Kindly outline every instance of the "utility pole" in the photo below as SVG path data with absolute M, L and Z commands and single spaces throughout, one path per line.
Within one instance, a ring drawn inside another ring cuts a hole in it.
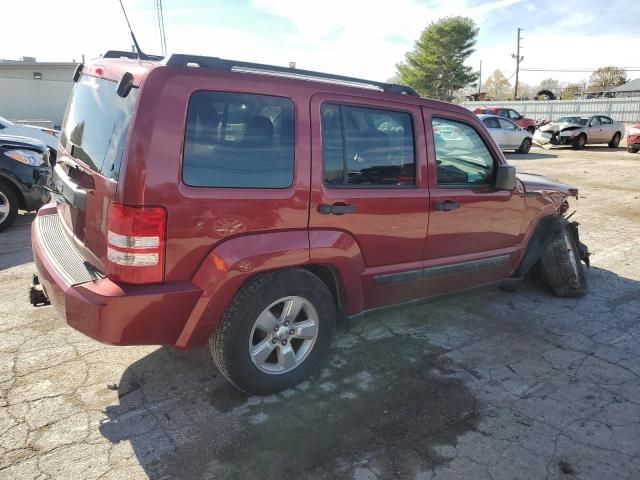
M 510 56 L 516 59 L 516 76 L 515 85 L 514 100 L 516 100 L 518 95 L 518 88 L 519 70 L 520 62 L 525 58 L 522 56 L 520 56 L 520 52 L 521 46 L 520 47 L 521 37 L 521 33 L 522 29 L 518 27 L 517 42 L 517 53 Z
M 482 81 L 482 61 L 480 60 L 479 74 L 478 89 L 478 101 L 480 98 Z

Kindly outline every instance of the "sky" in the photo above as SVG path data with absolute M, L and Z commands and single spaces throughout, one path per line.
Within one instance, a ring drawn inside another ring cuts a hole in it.
M 461 15 L 471 17 L 480 29 L 476 51 L 467 62 L 476 69 L 482 60 L 483 78 L 500 68 L 513 85 L 516 61 L 510 57 L 516 50 L 517 27 L 522 27 L 522 68 L 565 69 L 591 69 L 609 65 L 637 68 L 627 73 L 630 78 L 640 78 L 640 0 L 437 0 L 277 0 L 163 0 L 166 37 L 169 52 L 198 54 L 280 65 L 295 61 L 298 67 L 385 81 L 395 74 L 395 67 L 429 23 L 445 16 Z M 131 40 L 117 0 L 19 0 L 3 3 L 3 25 L 0 35 L 0 58 L 17 59 L 21 56 L 34 56 L 40 61 L 66 61 L 95 58 L 108 49 L 131 49 Z M 123 0 L 142 50 L 148 53 L 160 53 L 160 42 L 153 0 Z M 520 81 L 533 85 L 550 76 L 563 82 L 579 82 L 588 79 L 589 72 L 521 72 Z M 28 17 L 28 29 L 22 20 Z

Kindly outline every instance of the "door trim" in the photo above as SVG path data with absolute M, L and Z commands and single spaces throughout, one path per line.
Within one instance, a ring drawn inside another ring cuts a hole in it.
M 372 279 L 376 285 L 386 285 L 394 283 L 400 283 L 432 278 L 450 274 L 454 274 L 501 266 L 507 263 L 511 256 L 510 254 L 504 254 L 485 258 L 429 267 L 414 269 L 391 273 L 375 275 Z

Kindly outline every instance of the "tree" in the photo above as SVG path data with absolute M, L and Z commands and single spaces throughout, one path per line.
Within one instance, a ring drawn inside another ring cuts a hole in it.
M 522 82 L 518 82 L 518 98 L 521 99 L 530 99 L 534 97 L 537 92 L 533 90 L 535 89 L 530 85 Z
M 483 88 L 487 95 L 487 96 L 497 100 L 504 100 L 508 99 L 511 92 L 511 85 L 504 75 L 501 70 L 497 69 L 487 79 L 484 84 Z
M 413 50 L 405 54 L 405 62 L 396 65 L 399 77 L 402 83 L 412 87 L 420 94 L 429 97 L 448 101 L 452 99 L 455 92 L 476 82 L 478 75 L 471 67 L 464 65 L 465 60 L 473 53 L 478 31 L 472 19 L 458 16 L 445 18 L 429 24 L 416 42 Z
M 550 78 L 542 80 L 537 88 L 537 92 L 544 90 L 548 90 L 557 95 L 561 89 L 560 82 L 557 80 Z
M 582 93 L 582 86 L 579 84 L 569 84 L 560 94 L 560 99 L 565 100 L 572 100 L 576 99 L 576 95 Z
M 596 70 L 592 73 L 589 82 L 589 91 L 600 91 L 609 89 L 613 87 L 621 85 L 627 82 L 627 78 L 625 70 L 614 66 L 610 66 L 606 67 L 603 67 Z

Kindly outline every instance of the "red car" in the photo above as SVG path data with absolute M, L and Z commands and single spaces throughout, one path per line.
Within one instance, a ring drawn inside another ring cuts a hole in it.
M 494 283 L 514 285 L 537 263 L 550 290 L 561 296 L 579 296 L 587 288 L 581 262 L 589 254 L 578 238 L 577 226 L 566 221 L 567 198 L 577 196 L 576 188 L 534 175 L 515 175 L 486 129 L 470 111 L 451 104 L 420 98 L 408 87 L 322 73 L 206 57 L 174 55 L 159 61 L 120 58 L 129 52 L 112 52 L 79 70 L 63 126 L 54 178 L 56 202 L 41 208 L 33 224 L 32 243 L 38 274 L 34 279 L 32 304 L 52 303 L 69 325 L 100 341 L 120 345 L 161 344 L 184 348 L 208 344 L 218 369 L 239 389 L 265 395 L 293 386 L 317 370 L 328 349 L 338 320 L 390 305 Z
M 627 151 L 630 153 L 637 153 L 640 149 L 640 123 L 630 128 L 627 133 Z
M 513 109 L 502 107 L 480 107 L 473 110 L 473 113 L 478 114 L 487 114 L 501 116 L 510 120 L 517 124 L 520 127 L 528 131 L 532 134 L 535 132 L 536 124 L 535 120 L 528 118 L 526 118 Z

